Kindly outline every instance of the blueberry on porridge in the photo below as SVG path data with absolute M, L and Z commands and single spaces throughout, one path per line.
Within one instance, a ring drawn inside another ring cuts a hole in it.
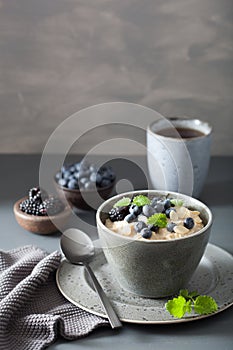
M 105 223 L 106 227 L 118 234 L 138 239 L 151 240 L 166 240 L 184 237 L 199 231 L 204 227 L 199 211 L 187 208 L 182 200 L 173 198 L 168 196 L 164 197 L 156 197 L 150 198 L 144 195 L 138 195 L 132 198 L 124 197 L 114 204 L 113 208 L 109 212 L 108 217 Z

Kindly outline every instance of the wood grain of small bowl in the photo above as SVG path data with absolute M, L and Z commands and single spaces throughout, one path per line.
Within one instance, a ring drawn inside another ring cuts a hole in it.
M 101 187 L 97 187 L 96 190 L 84 190 L 80 191 L 79 189 L 69 189 L 65 187 L 60 186 L 56 181 L 54 178 L 55 185 L 58 195 L 61 199 L 65 197 L 69 204 L 74 208 L 84 210 L 89 210 L 95 208 L 97 209 L 101 203 L 100 200 L 99 195 L 103 200 L 104 200 L 108 199 L 114 187 L 115 183 L 115 181 L 114 181 L 108 186 L 100 188 Z M 86 196 L 83 199 L 82 193 Z M 99 196 L 95 196 L 97 191 Z M 92 203 L 92 206 L 88 205 L 88 203 Z
M 19 206 L 21 202 L 29 197 L 25 197 L 18 200 L 14 205 L 13 209 L 15 216 L 16 220 L 21 227 L 30 232 L 39 234 L 48 235 L 59 231 L 59 228 L 62 228 L 68 219 L 71 213 L 70 208 L 66 206 L 63 211 L 53 216 L 41 216 L 31 215 L 24 212 L 20 210 Z

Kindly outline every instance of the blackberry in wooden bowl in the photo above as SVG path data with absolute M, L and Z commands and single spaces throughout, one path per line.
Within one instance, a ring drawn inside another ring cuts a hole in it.
M 58 227 L 62 227 L 70 216 L 70 208 L 66 206 L 57 198 L 53 196 L 49 196 L 46 192 L 42 190 L 38 187 L 35 187 L 29 190 L 28 196 L 20 199 L 15 203 L 13 208 L 16 220 L 17 220 L 18 224 L 26 230 L 34 233 L 43 234 L 49 234 L 54 233 L 58 231 Z

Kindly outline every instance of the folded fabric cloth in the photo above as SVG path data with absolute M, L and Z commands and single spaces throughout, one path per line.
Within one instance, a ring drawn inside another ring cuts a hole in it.
M 39 248 L 32 246 L 26 246 L 6 252 L 0 251 L 0 349 L 9 350 L 41 350 L 53 343 L 57 339 L 58 335 L 70 340 L 85 336 L 97 327 L 109 324 L 107 320 L 87 312 L 70 303 L 62 296 L 57 287 L 55 279 L 55 272 L 60 263 L 61 257 L 60 253 L 56 251 L 51 254 L 48 254 Z

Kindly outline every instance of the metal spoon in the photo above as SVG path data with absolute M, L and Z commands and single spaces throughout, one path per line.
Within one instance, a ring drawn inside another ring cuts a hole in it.
M 86 266 L 85 267 L 93 283 L 95 289 L 100 299 L 102 305 L 105 310 L 110 323 L 112 328 L 117 328 L 122 327 L 122 323 L 121 323 L 112 306 L 109 300 L 95 276 L 89 264 L 94 255 L 94 246 L 92 240 L 83 231 L 73 228 L 72 228 L 65 231 L 61 237 L 60 244 L 63 252 L 68 261 L 74 264 Z

